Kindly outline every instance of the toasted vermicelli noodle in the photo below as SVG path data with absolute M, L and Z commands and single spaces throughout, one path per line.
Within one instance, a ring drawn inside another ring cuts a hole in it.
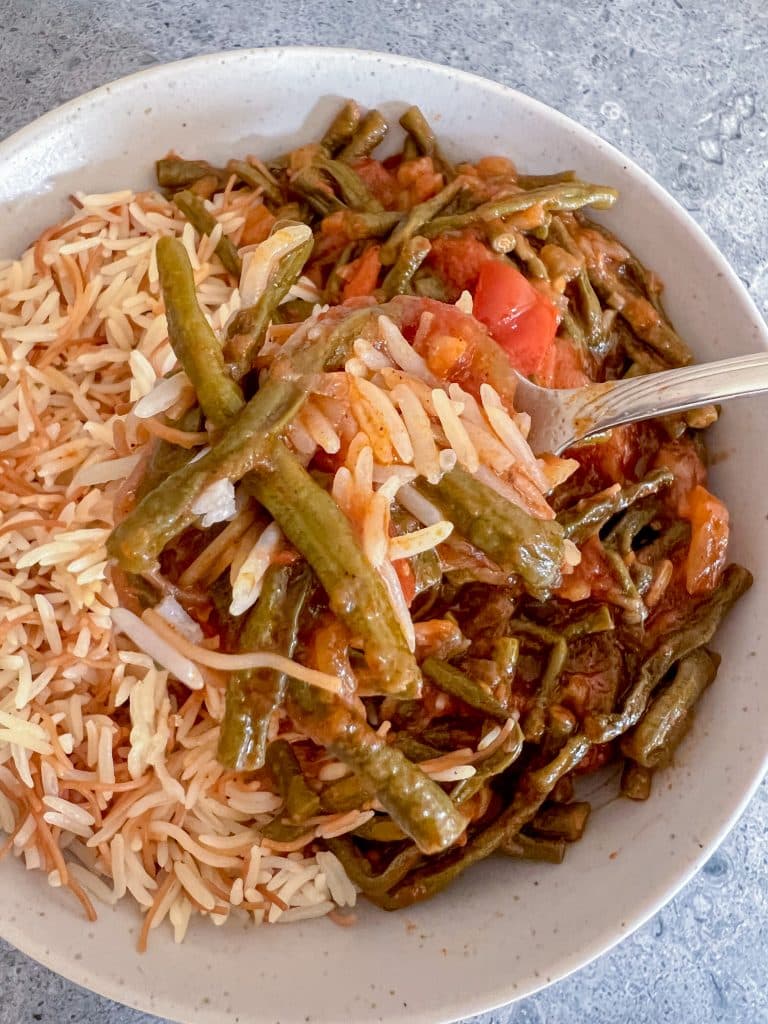
M 129 895 L 144 915 L 138 946 L 166 921 L 180 943 L 194 914 L 221 925 L 234 913 L 267 924 L 306 920 L 354 907 L 360 890 L 387 907 L 403 906 L 439 888 L 444 850 L 454 860 L 511 800 L 525 801 L 524 855 L 552 856 L 541 836 L 577 838 L 585 816 L 569 802 L 573 770 L 597 768 L 621 746 L 635 797 L 672 750 L 716 667 L 704 648 L 722 614 L 749 584 L 747 571 L 725 565 L 728 511 L 705 487 L 705 471 L 688 426 L 634 428 L 569 459 L 531 451 L 528 416 L 515 408 L 509 361 L 544 384 L 567 386 L 686 361 L 688 353 L 661 311 L 657 283 L 623 246 L 573 208 L 612 203 L 614 190 L 577 181 L 525 179 L 502 157 L 454 168 L 439 154 L 338 161 L 327 135 L 323 146 L 298 150 L 272 166 L 234 161 L 232 173 L 171 155 L 157 164 L 160 190 L 74 193 L 71 216 L 46 230 L 18 259 L 0 259 L 0 826 L 9 838 L 2 848 L 75 895 L 88 915 Z M 397 252 L 405 217 L 443 190 L 438 209 Z M 482 296 L 507 281 L 524 299 L 499 320 Z M 518 241 L 511 257 L 497 257 L 490 233 L 499 222 Z M 403 119 L 420 154 L 430 130 L 414 107 Z M 648 664 L 660 672 L 647 693 L 618 675 L 622 665 L 641 679 Z M 661 702 L 674 699 L 681 728 L 660 734 Z M 353 104 L 350 152 L 370 152 Z M 551 785 L 539 800 L 529 775 L 545 764 Z M 168 267 L 196 301 L 183 302 Z M 659 697 L 650 691 L 675 670 Z M 499 836 L 516 856 L 515 836 Z

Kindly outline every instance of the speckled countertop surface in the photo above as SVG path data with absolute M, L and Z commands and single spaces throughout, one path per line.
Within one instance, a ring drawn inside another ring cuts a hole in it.
M 554 0 L 479 0 L 474 5 L 454 1 L 346 0 L 262 0 L 132 0 L 0 0 L 0 139 L 57 104 L 105 82 L 154 63 L 232 47 L 289 44 L 344 45 L 420 56 L 483 74 L 539 98 L 591 128 L 635 159 L 687 208 L 722 249 L 764 313 L 768 315 L 768 11 L 765 0 L 676 0 L 560 3 Z M 629 940 L 574 976 L 529 999 L 474 1020 L 472 1024 L 565 1024 L 577 1019 L 596 1024 L 657 1024 L 661 1022 L 749 1024 L 768 1022 L 768 843 L 768 786 L 765 782 L 730 837 L 682 893 Z M 157 1020 L 84 992 L 0 942 L 0 1024 L 87 1022 L 91 1024 L 149 1024 Z

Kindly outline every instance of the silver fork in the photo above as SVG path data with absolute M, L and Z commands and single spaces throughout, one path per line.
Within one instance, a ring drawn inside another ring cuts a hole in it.
M 560 453 L 574 444 L 612 427 L 695 408 L 735 398 L 768 391 L 768 351 L 709 363 L 694 365 L 633 378 L 590 385 L 574 389 L 547 389 L 533 384 L 518 374 L 514 403 L 517 410 L 527 412 L 532 419 L 528 441 L 534 453 Z

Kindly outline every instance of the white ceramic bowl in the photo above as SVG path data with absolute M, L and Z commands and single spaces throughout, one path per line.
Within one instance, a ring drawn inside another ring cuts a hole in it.
M 768 633 L 762 625 L 768 608 L 768 474 L 760 473 L 768 427 L 768 403 L 754 400 L 730 406 L 710 438 L 721 459 L 713 473 L 715 489 L 727 499 L 734 525 L 732 556 L 753 569 L 757 584 L 716 639 L 723 658 L 719 681 L 704 697 L 694 729 L 645 805 L 610 799 L 596 812 L 584 841 L 574 846 L 562 867 L 526 865 L 500 859 L 480 865 L 438 899 L 394 915 L 364 908 L 357 927 L 343 930 L 326 921 L 258 930 L 234 924 L 218 929 L 199 921 L 179 948 L 164 929 L 154 933 L 147 956 L 134 952 L 139 917 L 133 906 L 102 910 L 97 925 L 85 925 L 73 901 L 10 859 L 0 863 L 3 938 L 68 978 L 122 1002 L 191 1024 L 235 1022 L 447 1021 L 488 1009 L 527 994 L 588 962 L 639 926 L 699 868 L 736 819 L 763 773 L 768 745 L 768 717 L 763 712 L 761 665 L 768 663 Z M 150 184 L 153 159 L 171 149 L 214 161 L 251 152 L 270 154 L 318 136 L 342 97 L 352 96 L 395 117 L 408 103 L 419 103 L 456 155 L 509 154 L 523 168 L 538 172 L 574 166 L 585 178 L 618 186 L 622 198 L 606 222 L 666 281 L 668 311 L 701 360 L 748 352 L 767 345 L 766 327 L 735 275 L 691 218 L 650 178 L 613 148 L 558 113 L 518 93 L 465 73 L 395 56 L 344 50 L 290 48 L 231 52 L 159 67 L 106 86 L 43 117 L 0 145 L 0 256 L 18 254 L 45 225 L 61 216 L 71 190 L 100 191 Z

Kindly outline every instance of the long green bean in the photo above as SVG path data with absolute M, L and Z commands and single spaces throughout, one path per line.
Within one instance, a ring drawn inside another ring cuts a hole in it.
M 696 603 L 690 611 L 689 618 L 678 627 L 660 638 L 656 646 L 642 663 L 638 676 L 626 695 L 621 711 L 609 714 L 594 714 L 585 720 L 585 732 L 596 742 L 610 742 L 629 730 L 640 720 L 647 706 L 651 693 L 673 665 L 688 654 L 710 641 L 725 614 L 752 584 L 752 575 L 741 566 L 731 565 L 725 571 L 719 587 L 712 594 Z
M 600 494 L 560 513 L 557 518 L 563 528 L 565 536 L 579 545 L 596 533 L 614 516 L 624 511 L 636 502 L 655 494 L 671 485 L 674 479 L 670 471 L 663 467 L 652 471 L 640 481 L 616 491 L 612 488 L 608 494 Z
M 315 373 L 342 360 L 365 321 L 375 314 L 375 310 L 366 309 L 354 312 L 315 342 L 295 353 L 292 358 L 292 367 L 297 379 L 268 378 L 241 412 L 225 429 L 220 439 L 206 454 L 176 471 L 162 484 L 146 495 L 112 533 L 108 541 L 108 552 L 128 571 L 142 572 L 151 570 L 166 544 L 198 518 L 192 506 L 206 488 L 221 479 L 240 480 L 260 461 L 264 459 L 271 440 L 293 417 L 305 402 L 307 394 L 301 383 L 301 376 Z
M 168 323 L 169 339 L 174 352 L 194 387 L 203 412 L 215 427 L 222 427 L 243 408 L 245 403 L 241 390 L 226 368 L 220 344 L 197 302 L 193 272 L 184 246 L 174 237 L 162 237 L 157 244 L 157 264 Z
M 363 639 L 366 661 L 385 693 L 414 698 L 420 694 L 421 677 L 381 579 L 364 556 L 349 521 L 325 489 L 320 486 L 281 442 L 276 442 L 261 466 L 255 466 L 247 482 L 249 489 L 268 510 L 289 540 L 313 568 L 328 596 L 331 608 L 355 635 Z
M 543 597 L 560 583 L 563 558 L 563 531 L 557 522 L 535 519 L 503 498 L 494 490 L 478 481 L 465 471 L 457 468 L 447 474 L 435 486 L 419 478 L 415 485 L 420 492 L 437 506 L 463 536 L 504 568 L 517 574 L 529 592 L 538 597 Z
M 285 696 L 287 677 L 282 673 L 266 669 L 237 671 L 230 678 L 227 686 L 224 716 L 221 727 L 217 758 L 227 768 L 241 770 L 256 770 L 264 766 L 268 732 L 272 718 Z M 247 619 L 238 642 L 241 651 L 274 651 L 289 658 L 293 656 L 298 636 L 299 622 L 311 588 L 311 574 L 305 569 L 298 572 L 291 566 L 273 565 L 267 570 L 259 599 Z
M 229 323 L 224 351 L 231 365 L 233 374 L 237 378 L 244 376 L 252 367 L 253 361 L 264 343 L 267 330 L 283 300 L 297 280 L 312 251 L 313 239 L 307 229 L 301 228 L 308 233 L 289 247 L 280 255 L 263 292 L 253 304 L 238 311 Z
M 343 233 L 350 241 L 358 241 L 370 238 L 378 238 L 388 235 L 403 218 L 403 214 L 395 211 L 369 212 L 344 211 L 333 216 L 340 218 L 340 226 Z
M 698 649 L 680 661 L 673 680 L 651 703 L 636 727 L 622 738 L 621 747 L 623 754 L 645 768 L 651 769 L 663 766 L 670 761 L 674 752 L 690 725 L 694 706 L 704 691 L 715 678 L 717 666 L 712 657 L 702 649 Z
M 276 783 L 284 802 L 285 811 L 292 823 L 302 823 L 320 811 L 320 798 L 307 784 L 298 761 L 290 743 L 282 739 L 277 739 L 268 745 L 266 752 L 266 766 Z
M 335 181 L 344 202 L 351 209 L 369 212 L 382 212 L 382 206 L 371 194 L 362 179 L 348 164 L 322 156 L 318 156 L 313 164 Z
M 521 832 L 500 844 L 498 852 L 514 858 L 556 864 L 562 863 L 566 853 L 567 845 L 565 840 L 529 836 Z
M 556 211 L 567 211 L 579 209 L 590 205 L 598 209 L 607 209 L 616 201 L 618 194 L 616 190 L 607 186 L 585 184 L 580 182 L 564 182 L 517 193 L 490 200 L 465 213 L 436 217 L 422 229 L 422 233 L 430 238 L 448 231 L 458 230 L 498 218 L 503 218 L 541 204 L 546 209 Z
M 263 165 L 257 166 L 249 162 L 233 159 L 228 162 L 227 170 L 235 174 L 238 178 L 255 191 L 261 191 L 265 197 L 278 207 L 283 204 L 284 198 L 281 188 L 277 180 Z
M 533 818 L 530 825 L 531 830 L 538 836 L 555 839 L 563 839 L 569 842 L 578 841 L 583 835 L 591 810 L 591 805 L 587 802 L 579 801 L 567 804 L 551 804 L 541 809 Z
M 359 105 L 354 100 L 347 100 L 336 115 L 321 139 L 320 147 L 332 156 L 353 137 L 360 123 L 361 113 Z
M 418 847 L 412 844 L 396 854 L 383 871 L 375 875 L 368 859 L 359 852 L 353 841 L 344 836 L 325 841 L 329 848 L 340 860 L 349 878 L 367 895 L 372 898 L 376 894 L 385 892 L 402 881 L 413 868 L 423 859 Z
M 519 725 L 516 725 L 502 746 L 477 764 L 474 775 L 457 783 L 451 794 L 453 801 L 460 807 L 465 804 L 493 779 L 503 774 L 511 765 L 517 761 L 523 751 L 524 737 Z
M 456 172 L 451 163 L 446 159 L 437 142 L 434 132 L 420 108 L 416 106 L 411 106 L 403 113 L 398 122 L 408 134 L 408 138 L 412 140 L 418 153 L 422 155 L 431 157 L 437 168 L 441 170 L 448 179 L 454 178 Z
M 388 124 L 379 111 L 374 109 L 367 112 L 361 120 L 353 135 L 340 152 L 338 158 L 343 161 L 350 162 L 368 156 L 381 142 L 388 131 Z
M 458 698 L 468 705 L 493 718 L 504 721 L 511 717 L 511 712 L 501 704 L 477 682 L 453 666 L 434 657 L 428 657 L 421 665 L 423 673 L 442 690 Z
M 204 201 L 190 191 L 184 190 L 173 195 L 173 201 L 199 234 L 210 236 L 216 227 L 218 222 L 205 206 Z M 216 253 L 227 271 L 239 280 L 242 267 L 240 256 L 234 244 L 228 236 L 222 234 L 215 248 Z
M 292 719 L 305 733 L 353 770 L 363 783 L 371 788 L 383 808 L 424 853 L 435 853 L 446 849 L 458 840 L 466 826 L 465 818 L 442 789 L 398 750 L 376 733 L 358 713 L 336 696 L 291 679 L 288 685 L 287 706 Z
M 407 291 L 415 274 L 426 258 L 431 249 L 431 243 L 423 237 L 417 235 L 410 238 L 404 243 L 396 260 L 382 282 L 381 291 L 386 301 Z
M 627 758 L 623 768 L 620 783 L 620 795 L 635 801 L 644 801 L 649 798 L 652 786 L 653 771 Z
M 156 175 L 158 183 L 162 188 L 175 189 L 186 188 L 205 178 L 212 177 L 216 178 L 220 188 L 225 184 L 228 176 L 227 172 L 210 164 L 206 161 L 189 160 L 173 157 L 167 157 L 156 161 Z
M 450 203 L 465 186 L 465 181 L 461 178 L 456 178 L 433 197 L 413 207 L 404 219 L 395 228 L 390 237 L 382 247 L 380 254 L 382 265 L 387 266 L 395 263 L 402 248 L 415 234 L 425 234 L 423 229 Z
M 578 765 L 590 748 L 590 741 L 582 734 L 570 740 L 552 761 L 540 768 L 527 772 L 521 781 L 511 802 L 491 824 L 470 839 L 465 846 L 414 871 L 388 893 L 371 893 L 368 897 L 386 910 L 395 910 L 434 896 L 457 878 L 469 867 L 492 854 L 506 841 L 510 840 L 534 817 L 559 779 Z
M 332 187 L 324 178 L 315 164 L 303 168 L 291 178 L 290 188 L 308 202 L 311 207 L 323 217 L 345 209 L 345 205 L 336 195 Z
M 550 231 L 555 241 L 570 254 L 580 258 L 581 264 L 575 280 L 578 291 L 585 328 L 585 339 L 590 348 L 599 355 L 605 342 L 602 307 L 592 285 L 580 250 L 560 218 L 553 217 L 550 227 Z

